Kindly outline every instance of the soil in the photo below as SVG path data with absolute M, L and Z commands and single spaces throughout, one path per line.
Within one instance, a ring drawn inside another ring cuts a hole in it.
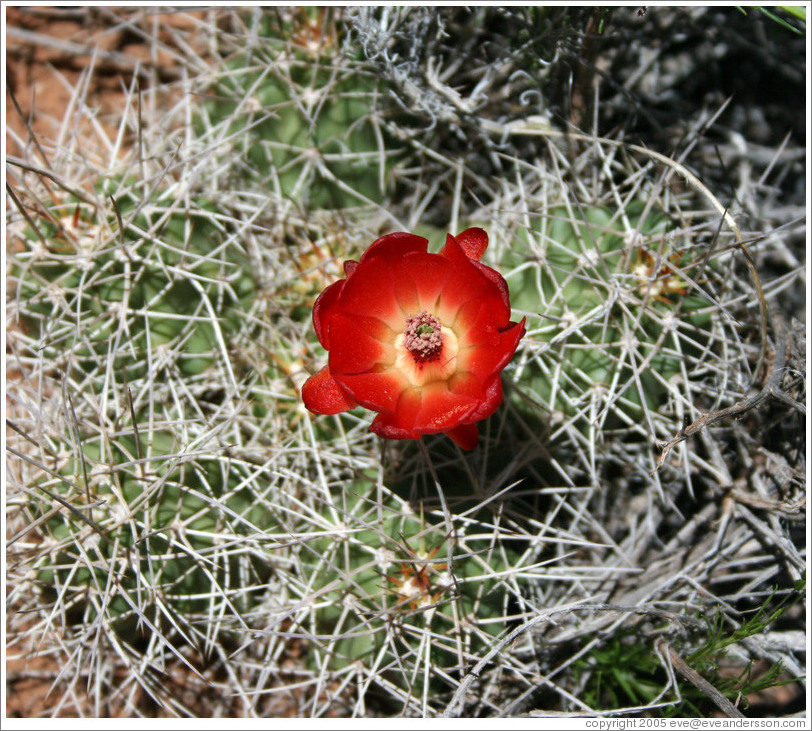
M 117 116 L 128 95 L 127 89 L 136 75 L 143 82 L 151 80 L 166 81 L 176 77 L 172 53 L 178 42 L 178 31 L 189 37 L 204 12 L 163 13 L 160 18 L 159 43 L 154 43 L 151 37 L 156 16 L 148 11 L 115 8 L 115 14 L 106 8 L 6 7 L 7 82 L 6 93 L 7 147 L 9 155 L 20 156 L 22 145 L 30 145 L 32 134 L 46 140 L 54 137 L 74 100 L 75 90 L 84 88 L 79 81 L 86 81 L 85 104 L 97 110 L 97 120 L 112 134 L 117 125 Z

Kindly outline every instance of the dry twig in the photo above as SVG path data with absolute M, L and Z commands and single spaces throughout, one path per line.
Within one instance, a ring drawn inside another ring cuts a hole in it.
M 774 398 L 805 415 L 806 411 L 805 405 L 794 399 L 782 389 L 781 383 L 785 370 L 788 342 L 788 336 L 783 326 L 779 329 L 779 343 L 775 351 L 775 357 L 770 372 L 762 389 L 753 396 L 743 399 L 728 407 L 704 414 L 693 422 L 684 427 L 668 442 L 663 446 L 663 450 L 657 462 L 655 472 L 662 466 L 673 447 L 707 427 L 725 418 L 740 416 L 750 410 L 757 407 L 770 397 Z M 777 324 L 781 320 L 776 318 Z

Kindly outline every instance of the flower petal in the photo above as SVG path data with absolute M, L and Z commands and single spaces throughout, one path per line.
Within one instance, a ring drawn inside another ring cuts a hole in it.
M 407 282 L 412 282 L 417 296 L 414 311 L 406 305 L 406 297 L 399 293 L 399 298 L 405 311 L 410 314 L 425 310 L 437 316 L 443 324 L 453 321 L 459 308 L 468 301 L 490 297 L 494 302 L 498 311 L 502 312 L 501 294 L 493 285 L 489 278 L 482 275 L 476 264 L 463 255 L 458 245 L 454 244 L 459 255 L 455 260 L 438 254 L 410 254 L 402 259 L 396 266 L 396 277 L 398 289 L 404 290 Z M 505 319 L 509 317 L 508 309 Z
M 329 336 L 332 346 L 329 356 L 330 371 L 337 377 L 349 374 L 357 374 L 375 370 L 381 370 L 391 365 L 394 360 L 395 354 L 392 343 L 396 335 L 386 324 L 377 318 L 354 315 L 350 317 L 339 311 L 332 318 L 330 322 Z
M 522 318 L 521 322 L 509 322 L 508 326 L 500 330 L 500 341 L 499 348 L 502 352 L 502 357 L 497 363 L 496 368 L 500 371 L 510 362 L 516 350 L 521 339 L 524 335 L 526 331 L 525 324 L 527 318 Z
M 307 409 L 314 413 L 328 415 L 340 413 L 355 408 L 358 404 L 348 395 L 344 391 L 329 371 L 329 367 L 326 367 L 312 376 L 302 386 L 302 399 Z
M 361 257 L 359 264 L 365 264 L 376 258 L 382 258 L 391 262 L 396 261 L 407 254 L 413 252 L 426 252 L 428 247 L 428 239 L 406 232 L 394 232 L 378 238 Z
M 414 428 L 415 419 L 422 403 L 422 393 L 420 388 L 406 388 L 401 392 L 393 410 L 386 413 L 380 413 L 371 426 L 372 431 L 382 436 L 398 439 L 419 438 L 421 433 Z
M 395 271 L 396 278 L 402 291 L 401 299 L 407 306 L 406 313 L 412 315 L 424 310 L 435 315 L 438 298 L 446 285 L 451 267 L 447 260 L 435 254 L 423 253 L 411 253 L 397 263 Z M 413 302 L 409 303 L 405 296 L 413 291 L 415 298 Z M 414 310 L 409 309 L 409 304 Z
M 494 413 L 502 403 L 503 399 L 503 389 L 500 375 L 497 375 L 487 389 L 484 400 L 480 402 L 475 411 L 469 417 L 470 422 L 478 421 L 486 418 Z
M 422 397 L 420 407 L 414 415 L 413 429 L 421 433 L 436 433 L 445 431 L 465 421 L 478 408 L 478 401 L 470 396 L 460 393 L 455 393 L 449 390 L 447 384 L 442 382 L 437 382 L 421 387 L 420 392 Z M 399 402 L 397 414 L 401 415 L 401 406 Z
M 365 262 L 362 256 L 362 261 L 345 282 L 345 287 L 341 290 L 339 306 L 346 315 L 375 317 L 384 322 L 391 328 L 398 331 L 402 329 L 406 316 L 398 300 L 396 289 L 397 283 L 392 263 L 381 256 Z
M 480 272 L 494 284 L 498 292 L 501 297 L 503 306 L 508 313 L 510 312 L 509 289 L 506 281 L 498 271 L 476 261 L 474 264 Z
M 512 322 L 505 328 L 496 332 L 496 341 L 490 345 L 481 344 L 460 348 L 457 365 L 459 371 L 467 371 L 472 373 L 484 383 L 489 383 L 493 374 L 500 372 L 508 363 L 513 356 L 520 340 L 525 332 L 524 319 L 518 323 Z
M 487 232 L 483 228 L 474 227 L 465 230 L 454 237 L 449 234 L 447 238 L 446 246 L 448 246 L 448 238 L 454 239 L 459 246 L 463 251 L 466 257 L 476 262 L 480 261 L 488 245 L 489 240 Z
M 313 323 L 319 340 L 329 352 L 329 366 L 307 380 L 301 391 L 306 407 L 318 413 L 338 413 L 360 404 L 378 413 L 370 428 L 373 432 L 391 439 L 414 439 L 429 433 L 445 433 L 464 449 L 471 449 L 479 442 L 475 422 L 492 414 L 503 401 L 501 372 L 514 353 L 525 331 L 524 322 L 511 322 L 508 285 L 498 272 L 480 263 L 489 241 L 486 231 L 472 227 L 455 236 L 449 235 L 440 254 L 429 254 L 426 239 L 402 231 L 382 236 L 356 261 L 345 262 L 346 278 L 327 287 L 314 304 Z M 412 352 L 404 349 L 406 318 L 424 311 L 437 318 L 443 329 L 443 346 L 440 361 L 417 362 Z
M 390 439 L 419 439 L 421 435 L 411 430 L 402 427 L 393 422 L 390 414 L 378 414 L 370 426 L 370 431 L 382 437 Z
M 494 311 L 499 309 L 498 303 L 492 297 L 478 300 L 471 300 L 460 307 L 451 329 L 457 334 L 459 347 L 465 349 L 475 346 L 496 347 L 499 342 L 498 328 L 493 318 Z
M 421 301 L 417 286 L 407 270 L 405 271 L 401 268 L 395 269 L 395 281 L 394 285 L 396 297 L 404 316 L 417 314 L 425 308 L 421 308 Z M 405 326 L 405 316 L 403 325 Z
M 319 295 L 314 304 L 312 317 L 316 334 L 319 341 L 326 350 L 330 349 L 329 334 L 329 322 L 335 311 L 340 295 L 347 280 L 343 279 L 332 283 Z
M 465 424 L 443 432 L 465 450 L 469 450 L 474 449 L 478 443 L 479 437 L 477 428 L 475 424 Z
M 410 388 L 403 391 L 398 401 L 394 413 L 382 413 L 374 422 L 376 433 L 397 433 L 409 435 L 431 434 L 445 431 L 458 425 L 477 409 L 478 401 L 474 398 L 461 394 L 456 394 L 449 391 L 445 383 L 440 382 L 417 388 Z M 402 436 L 397 438 L 416 438 L 413 436 Z
M 443 322 L 452 322 L 456 320 L 460 308 L 470 301 L 486 304 L 489 311 L 488 320 L 498 320 L 502 313 L 503 308 L 499 294 L 488 281 L 483 277 L 469 264 L 465 269 L 455 269 L 447 281 L 446 286 L 438 298 L 437 309 L 437 316 Z
M 402 393 L 412 387 L 404 376 L 394 369 L 388 369 L 380 372 L 371 372 L 359 374 L 343 374 L 338 377 L 344 390 L 363 406 L 374 411 L 393 412 L 396 408 Z
M 474 399 L 481 402 L 486 396 L 486 390 L 481 380 L 470 372 L 457 372 L 448 381 L 449 390 L 456 394 Z

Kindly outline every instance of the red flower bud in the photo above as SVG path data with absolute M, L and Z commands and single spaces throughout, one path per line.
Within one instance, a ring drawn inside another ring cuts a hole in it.
M 491 415 L 502 402 L 501 371 L 511 359 L 525 330 L 523 322 L 511 322 L 507 284 L 499 273 L 479 262 L 489 242 L 486 231 L 473 227 L 456 236 L 449 235 L 440 254 L 429 254 L 425 238 L 404 232 L 388 234 L 376 240 L 357 262 L 345 262 L 346 277 L 325 288 L 314 305 L 313 320 L 318 339 L 328 352 L 328 365 L 305 382 L 301 393 L 306 407 L 316 414 L 335 414 L 360 405 L 379 413 L 369 428 L 381 436 L 394 439 L 416 439 L 425 434 L 445 433 L 465 449 L 473 449 L 479 440 L 475 423 Z

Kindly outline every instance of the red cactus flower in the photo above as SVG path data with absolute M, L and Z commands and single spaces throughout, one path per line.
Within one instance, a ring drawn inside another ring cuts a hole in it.
M 328 365 L 306 381 L 301 392 L 306 407 L 316 414 L 336 414 L 360 405 L 379 413 L 369 429 L 380 436 L 393 439 L 416 439 L 425 434 L 444 433 L 467 450 L 479 443 L 476 422 L 490 416 L 502 402 L 501 371 L 511 359 L 525 330 L 524 321 L 511 323 L 508 288 L 501 274 L 479 262 L 489 242 L 486 231 L 473 227 L 456 236 L 448 235 L 444 248 L 437 254 L 427 253 L 427 239 L 406 232 L 388 234 L 376 240 L 357 262 L 348 260 L 344 265 L 346 277 L 325 288 L 314 304 L 313 319 L 317 337 L 328 352 Z

